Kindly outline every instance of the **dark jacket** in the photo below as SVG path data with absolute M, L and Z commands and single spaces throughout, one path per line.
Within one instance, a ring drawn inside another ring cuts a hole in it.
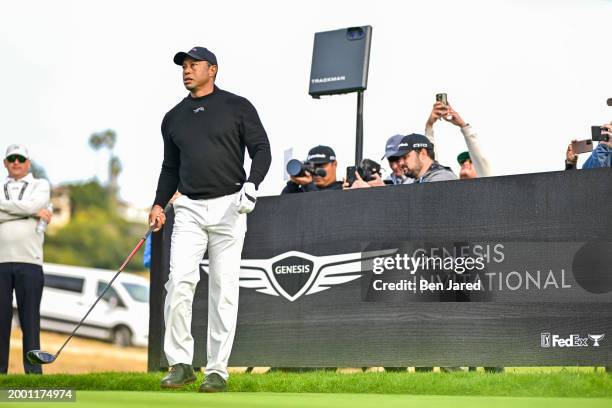
M 313 183 L 305 185 L 299 185 L 290 180 L 280 194 L 287 194 L 308 192 L 317 191 L 342 190 L 342 181 L 337 181 L 327 186 L 322 188 L 318 187 Z

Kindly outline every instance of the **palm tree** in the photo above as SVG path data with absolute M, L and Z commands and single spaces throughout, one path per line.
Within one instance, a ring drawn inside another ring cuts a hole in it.
M 114 199 L 118 192 L 118 177 L 121 172 L 122 168 L 119 157 L 115 156 L 113 151 L 117 138 L 116 132 L 110 129 L 104 131 L 91 134 L 89 140 L 89 144 L 92 149 L 96 151 L 105 148 L 109 149 L 108 178 L 108 188 L 110 192 L 110 196 Z

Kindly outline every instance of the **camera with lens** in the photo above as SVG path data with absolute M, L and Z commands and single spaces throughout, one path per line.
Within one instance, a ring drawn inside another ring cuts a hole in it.
M 308 173 L 313 176 L 325 177 L 327 174 L 325 170 L 319 167 L 316 167 L 314 163 L 309 161 L 305 161 L 303 162 L 296 159 L 292 159 L 287 162 L 286 169 L 287 173 L 292 177 L 303 177 Z
M 351 166 L 347 167 L 346 181 L 347 181 L 350 187 L 356 179 L 355 172 L 357 172 L 363 181 L 367 181 L 366 182 L 374 180 L 376 174 L 381 176 L 381 168 L 380 164 L 370 159 L 363 159 L 359 167 Z

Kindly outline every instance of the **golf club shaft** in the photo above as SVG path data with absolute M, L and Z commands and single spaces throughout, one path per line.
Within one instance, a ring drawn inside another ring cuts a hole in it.
M 99 296 L 86 313 L 59 349 L 55 355 L 56 360 L 58 358 L 61 352 L 77 331 L 93 309 L 96 305 L 104 296 L 120 273 L 121 273 L 133 257 L 138 251 L 153 231 L 153 227 L 150 226 L 145 235 L 141 239 L 136 246 L 125 260 L 116 273 Z M 162 212 L 166 213 L 172 204 L 169 202 Z

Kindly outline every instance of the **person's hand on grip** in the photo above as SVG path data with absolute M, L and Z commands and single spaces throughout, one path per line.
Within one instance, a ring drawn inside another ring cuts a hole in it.
M 154 205 L 151 210 L 149 216 L 149 227 L 153 228 L 153 232 L 156 232 L 160 230 L 164 224 L 166 220 L 165 214 L 162 207 L 158 205 Z
M 371 187 L 368 183 L 363 180 L 357 171 L 355 171 L 355 180 L 351 186 L 350 188 L 353 189 L 363 188 L 367 188 Z
M 373 187 L 384 186 L 385 186 L 385 184 L 383 180 L 379 174 L 378 173 L 374 173 L 371 180 L 367 182 L 369 186 Z

